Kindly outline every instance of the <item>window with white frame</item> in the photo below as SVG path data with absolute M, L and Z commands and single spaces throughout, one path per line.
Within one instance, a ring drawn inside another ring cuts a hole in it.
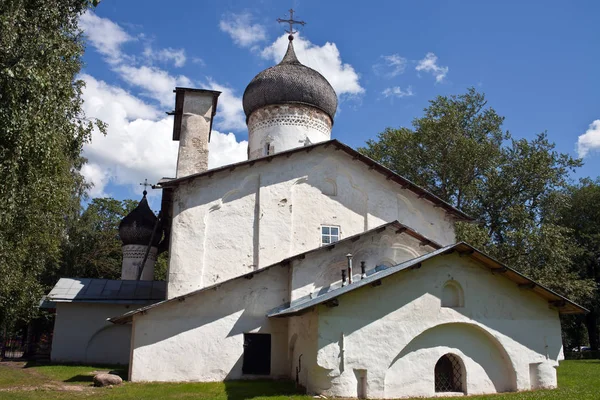
M 340 231 L 339 226 L 328 226 L 325 225 L 321 226 L 321 241 L 322 245 L 327 245 L 338 241 L 340 237 Z

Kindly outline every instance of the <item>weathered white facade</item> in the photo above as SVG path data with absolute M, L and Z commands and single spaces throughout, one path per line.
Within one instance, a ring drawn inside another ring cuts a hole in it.
M 166 302 L 122 318 L 122 322 L 132 320 L 133 336 L 130 378 L 135 381 L 211 381 L 255 378 L 242 372 L 244 356 L 244 334 L 256 332 L 271 336 L 270 378 L 295 378 L 309 393 L 345 397 L 392 398 L 435 395 L 434 366 L 443 355 L 452 354 L 460 360 L 463 394 L 480 394 L 556 387 L 556 367 L 562 358 L 559 311 L 549 306 L 548 300 L 518 284 L 464 253 L 440 254 L 361 287 L 360 269 L 353 268 L 353 280 L 333 302 L 317 303 L 287 315 L 276 310 L 318 300 L 324 293 L 335 294 L 341 290 L 341 270 L 347 266 L 347 253 L 355 254 L 354 261 L 365 261 L 370 280 L 393 268 L 377 267 L 384 260 L 395 265 L 427 256 L 435 250 L 418 235 L 409 235 L 395 224 L 338 242 L 334 247 L 312 252 Z
M 316 364 L 308 365 L 304 383 L 310 392 L 343 397 L 355 397 L 361 394 L 360 376 L 366 377 L 363 394 L 371 398 L 393 398 L 435 395 L 434 376 L 435 365 L 442 356 L 449 353 L 458 356 L 463 365 L 464 393 L 469 395 L 556 387 L 556 373 L 554 369 L 563 358 L 558 311 L 550 309 L 547 301 L 532 293 L 521 289 L 513 282 L 500 275 L 495 275 L 472 260 L 454 254 L 433 259 L 418 269 L 400 272 L 385 279 L 379 287 L 365 286 L 340 298 L 338 307 L 319 306 L 312 311 L 317 319 L 315 336 L 317 340 Z M 441 301 L 444 285 L 449 281 L 459 285 L 464 289 L 464 305 L 459 307 L 443 307 Z
M 175 188 L 169 266 L 168 299 L 259 269 L 298 253 L 320 247 L 320 230 L 322 225 L 339 226 L 342 238 L 357 234 L 390 221 L 397 220 L 416 229 L 432 240 L 444 245 L 455 242 L 453 219 L 445 210 L 428 201 L 419 198 L 417 194 L 390 180 L 333 146 L 315 146 L 311 152 L 298 152 L 288 156 L 276 157 L 270 162 L 264 162 L 239 167 L 232 171 L 226 169 L 211 176 L 205 175 Z

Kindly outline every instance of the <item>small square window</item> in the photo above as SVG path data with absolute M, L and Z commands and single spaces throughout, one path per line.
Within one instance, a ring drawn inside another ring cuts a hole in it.
M 340 237 L 339 232 L 339 227 L 335 226 L 322 226 L 321 229 L 322 240 L 322 244 L 327 245 L 338 241 Z

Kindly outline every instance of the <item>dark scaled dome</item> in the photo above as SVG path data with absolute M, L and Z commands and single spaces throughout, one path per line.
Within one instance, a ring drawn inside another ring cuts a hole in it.
M 147 246 L 150 241 L 157 219 L 158 219 L 149 206 L 146 197 L 147 192 L 145 190 L 143 197 L 135 209 L 122 219 L 119 226 L 119 235 L 124 245 L 143 245 Z M 158 228 L 153 241 L 152 246 L 157 246 L 160 241 L 160 231 Z
M 243 96 L 243 106 L 247 119 L 256 110 L 262 107 L 270 105 L 296 103 L 309 105 L 317 108 L 328 114 L 332 121 L 336 112 L 338 99 L 334 89 L 326 79 L 318 72 L 300 63 L 295 54 L 292 41 L 290 40 L 286 54 L 280 63 L 261 72 L 248 84 Z

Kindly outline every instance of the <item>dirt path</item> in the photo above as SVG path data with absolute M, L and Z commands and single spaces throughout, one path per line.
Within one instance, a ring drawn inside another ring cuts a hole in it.
M 34 386 L 27 384 L 0 388 L 0 392 L 26 391 L 30 391 L 42 389 L 56 391 L 63 391 L 78 392 L 89 391 L 95 389 L 91 386 L 72 385 L 59 381 L 50 379 L 49 377 L 31 368 L 26 368 L 26 362 L 16 361 L 0 361 L 0 372 L 2 368 L 8 368 L 19 371 L 34 378 L 35 380 L 39 380 L 39 385 Z

